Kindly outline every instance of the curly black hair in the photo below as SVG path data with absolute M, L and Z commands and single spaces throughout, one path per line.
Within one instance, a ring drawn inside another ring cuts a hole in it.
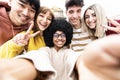
M 73 29 L 71 24 L 64 19 L 60 18 L 56 18 L 58 19 L 54 19 L 54 20 L 51 24 L 43 33 L 44 38 L 46 45 L 46 46 L 53 47 L 54 46 L 53 39 L 53 35 L 57 30 L 58 32 L 58 30 L 63 32 L 66 36 L 66 43 L 63 45 L 66 46 L 70 44 L 73 36 Z

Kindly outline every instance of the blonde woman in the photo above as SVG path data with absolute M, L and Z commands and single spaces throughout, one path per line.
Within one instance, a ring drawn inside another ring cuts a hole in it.
M 101 5 L 97 4 L 92 4 L 94 5 L 89 6 L 85 11 L 83 15 L 82 24 L 83 27 L 87 30 L 88 30 L 89 34 L 90 32 L 91 38 L 96 39 L 104 37 L 106 35 L 105 32 L 105 28 L 102 27 L 102 25 L 107 25 L 107 21 L 106 17 L 105 12 Z

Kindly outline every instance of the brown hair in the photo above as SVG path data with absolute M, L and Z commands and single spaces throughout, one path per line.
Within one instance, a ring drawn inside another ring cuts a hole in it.
M 37 27 L 38 29 L 37 20 L 36 22 L 37 19 L 37 15 L 38 17 L 39 13 L 43 13 L 44 14 L 48 12 L 49 10 L 51 17 L 52 15 L 52 18 L 51 23 L 54 19 L 54 15 L 50 8 L 43 6 L 42 7 L 41 6 L 35 16 L 35 22 L 34 20 L 35 24 L 34 30 L 37 31 L 38 30 Z

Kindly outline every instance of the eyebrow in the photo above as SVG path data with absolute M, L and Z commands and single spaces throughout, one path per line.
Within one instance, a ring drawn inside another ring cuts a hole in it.
M 28 2 L 28 0 L 18 0 L 21 2 L 27 4 Z

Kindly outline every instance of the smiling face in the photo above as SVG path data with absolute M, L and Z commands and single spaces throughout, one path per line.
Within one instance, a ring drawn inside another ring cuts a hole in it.
M 51 11 L 48 11 L 45 13 L 40 12 L 37 17 L 37 24 L 40 30 L 43 31 L 51 24 L 52 20 L 52 16 L 50 12 Z
M 70 23 L 74 26 L 79 26 L 80 25 L 81 13 L 81 7 L 79 6 L 72 6 L 68 8 L 66 12 L 66 14 Z
M 95 28 L 97 24 L 97 20 L 95 11 L 92 9 L 87 9 L 86 13 L 85 11 L 85 16 L 84 17 L 86 25 L 91 29 L 95 29 Z
M 62 48 L 66 42 L 66 35 L 61 31 L 56 31 L 53 35 L 53 41 L 55 49 L 58 50 Z
M 30 5 L 29 3 L 24 2 L 24 0 L 11 0 L 9 4 L 11 6 L 11 10 L 9 12 L 9 16 L 13 24 L 17 26 L 26 24 L 30 21 L 33 20 L 36 12 L 35 9 L 35 7 Z

